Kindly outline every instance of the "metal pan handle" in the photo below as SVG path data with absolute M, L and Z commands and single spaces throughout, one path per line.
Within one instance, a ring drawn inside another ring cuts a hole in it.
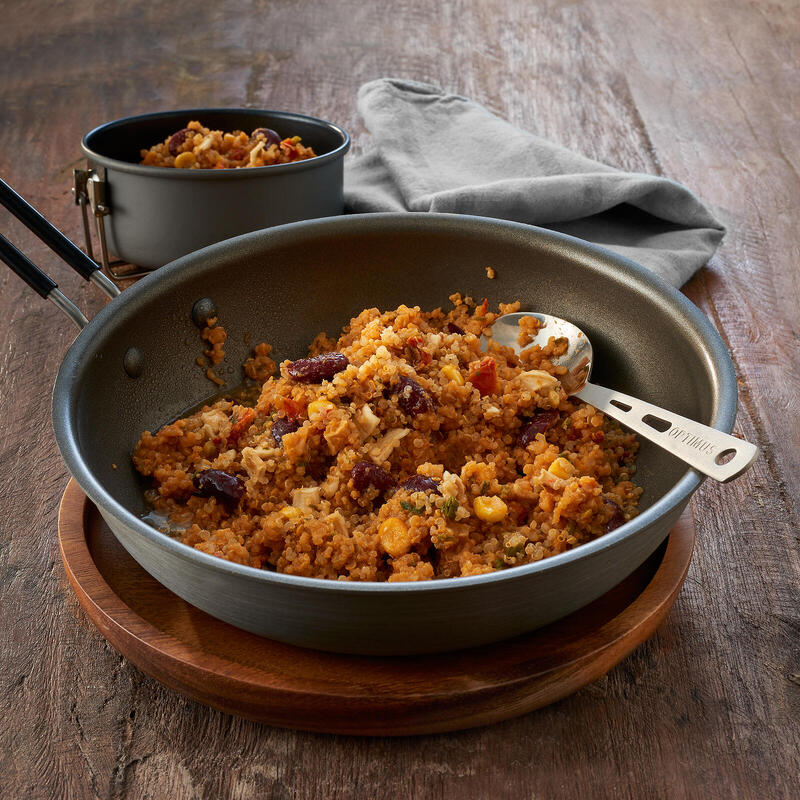
M 120 294 L 120 290 L 100 269 L 97 263 L 92 260 L 4 181 L 0 178 L 0 203 L 27 227 L 62 259 L 85 279 L 94 283 L 112 299 Z
M 33 263 L 0 233 L 0 258 L 35 291 L 42 297 L 49 300 L 70 317 L 81 329 L 88 324 L 88 320 L 78 307 L 59 290 L 56 283 Z
M 655 443 L 701 472 L 721 482 L 727 482 L 741 475 L 752 463 L 758 455 L 758 448 L 753 444 L 703 424 L 618 391 L 607 389 L 587 382 L 576 396 L 612 417 L 642 436 Z

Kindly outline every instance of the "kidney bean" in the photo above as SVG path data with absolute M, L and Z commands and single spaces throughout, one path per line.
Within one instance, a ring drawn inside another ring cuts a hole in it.
M 200 495 L 207 497 L 213 497 L 228 507 L 229 510 L 237 505 L 245 493 L 245 483 L 241 478 L 219 470 L 210 469 L 195 475 L 193 481 L 195 488 Z
M 178 156 L 181 147 L 187 138 L 194 135 L 195 131 L 185 128 L 178 131 L 171 136 L 168 142 L 168 150 L 172 156 Z
M 605 499 L 604 504 L 609 512 L 611 513 L 611 517 L 606 524 L 605 531 L 607 533 L 617 529 L 626 522 L 624 515 L 620 507 L 613 501 Z
M 449 333 L 455 333 L 460 335 L 464 335 L 465 331 L 460 327 L 452 322 L 448 322 L 446 328 Z
M 350 364 L 347 358 L 343 353 L 334 352 L 330 353 L 324 353 L 313 357 L 296 360 L 287 366 L 287 372 L 293 380 L 311 383 L 320 383 L 324 380 L 329 380 L 336 374 L 344 370 Z
M 413 416 L 435 410 L 435 401 L 431 396 L 419 383 L 412 379 L 405 376 L 399 378 L 398 398 L 398 402 L 402 410 L 407 414 Z
M 251 139 L 255 141 L 261 136 L 263 136 L 265 140 L 265 147 L 268 148 L 274 144 L 280 144 L 281 138 L 277 132 L 271 129 L 263 127 L 261 127 L 254 130 L 251 135 Z
M 294 418 L 279 418 L 275 420 L 271 429 L 271 435 L 277 447 L 282 446 L 283 437 L 288 433 L 298 430 L 299 424 Z
M 535 440 L 537 434 L 546 432 L 559 418 L 559 413 L 554 410 L 545 410 L 537 412 L 531 420 L 521 429 L 518 441 L 520 446 L 525 447 Z
M 396 486 L 396 481 L 386 470 L 371 462 L 358 462 L 353 467 L 351 473 L 353 486 L 359 493 L 363 493 L 370 487 L 375 487 L 381 494 Z
M 441 493 L 436 482 L 431 477 L 420 475 L 414 475 L 400 483 L 400 488 L 404 489 L 410 492 L 415 492 L 419 491 L 430 492 L 441 495 Z

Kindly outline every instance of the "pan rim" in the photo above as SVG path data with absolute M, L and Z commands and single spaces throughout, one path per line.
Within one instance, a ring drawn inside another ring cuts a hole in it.
M 245 245 L 264 239 L 280 244 L 313 233 L 345 227 L 379 230 L 383 225 L 418 230 L 420 225 L 432 230 L 463 226 L 466 232 L 492 231 L 496 234 L 535 236 L 549 249 L 570 249 L 570 256 L 603 271 L 617 272 L 640 288 L 648 288 L 667 302 L 702 341 L 715 396 L 710 425 L 730 433 L 736 416 L 738 393 L 733 364 L 721 337 L 708 319 L 691 301 L 652 272 L 630 260 L 601 247 L 568 235 L 518 222 L 460 214 L 389 212 L 300 221 L 249 233 L 207 247 L 173 261 L 142 280 L 104 307 L 76 338 L 64 358 L 53 389 L 53 423 L 58 447 L 70 472 L 89 498 L 104 512 L 159 547 L 188 562 L 242 579 L 274 583 L 289 589 L 352 593 L 377 592 L 381 594 L 434 593 L 445 591 L 477 589 L 500 582 L 524 581 L 539 573 L 562 568 L 577 560 L 589 560 L 641 533 L 687 501 L 705 477 L 690 467 L 669 490 L 638 516 L 608 534 L 571 550 L 536 562 L 489 574 L 418 582 L 352 582 L 288 575 L 230 562 L 186 546 L 151 527 L 111 497 L 83 460 L 75 434 L 73 393 L 77 386 L 75 372 L 93 337 L 123 305 L 143 302 L 142 296 L 156 280 L 166 285 L 178 281 L 185 268 L 226 255 L 233 244 Z
M 315 168 L 344 157 L 350 147 L 351 142 L 349 134 L 341 126 L 321 118 L 290 111 L 237 107 L 205 107 L 199 108 L 178 109 L 134 115 L 109 121 L 93 128 L 82 137 L 80 147 L 87 159 L 106 168 L 142 176 L 161 177 L 170 180 L 239 180 Z M 106 156 L 94 150 L 90 143 L 91 139 L 108 129 L 120 127 L 144 120 L 184 116 L 199 118 L 204 114 L 242 113 L 254 116 L 269 115 L 290 121 L 294 120 L 313 124 L 334 132 L 341 138 L 340 144 L 331 151 L 300 161 L 241 169 L 216 170 L 212 169 L 177 169 L 137 164 Z

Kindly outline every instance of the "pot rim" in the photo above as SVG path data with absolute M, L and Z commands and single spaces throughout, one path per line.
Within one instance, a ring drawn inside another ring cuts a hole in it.
M 282 173 L 288 170 L 312 169 L 342 158 L 349 150 L 351 142 L 349 134 L 340 126 L 323 119 L 294 112 L 248 108 L 224 107 L 205 107 L 153 112 L 121 118 L 104 123 L 87 132 L 81 139 L 81 149 L 89 160 L 106 168 L 137 175 L 182 180 L 219 180 L 234 179 L 238 180 Z M 312 158 L 294 162 L 241 169 L 176 169 L 138 164 L 109 157 L 94 150 L 90 143 L 92 138 L 109 129 L 120 127 L 144 120 L 185 116 L 196 119 L 211 113 L 233 113 L 257 116 L 268 115 L 288 121 L 297 121 L 314 124 L 337 134 L 341 140 L 339 145 L 332 150 Z
M 558 569 L 578 560 L 594 558 L 647 529 L 676 508 L 682 508 L 706 477 L 690 467 L 670 490 L 639 515 L 608 534 L 569 551 L 511 569 L 481 575 L 416 582 L 349 582 L 289 575 L 238 564 L 195 550 L 157 531 L 110 496 L 83 460 L 75 433 L 73 392 L 79 384 L 74 376 L 96 336 L 102 339 L 102 329 L 120 307 L 141 302 L 155 280 L 166 286 L 179 282 L 184 271 L 190 271 L 195 263 L 225 256 L 232 246 L 244 249 L 261 239 L 275 240 L 276 246 L 302 240 L 308 230 L 314 233 L 342 227 L 358 230 L 376 230 L 390 222 L 393 230 L 419 231 L 420 226 L 431 231 L 451 229 L 454 224 L 474 233 L 476 228 L 514 237 L 535 235 L 552 251 L 568 249 L 572 256 L 603 271 L 620 274 L 626 282 L 660 297 L 702 342 L 715 395 L 711 425 L 730 433 L 737 411 L 738 391 L 733 364 L 720 336 L 706 316 L 682 294 L 653 273 L 630 260 L 601 247 L 568 235 L 533 226 L 499 219 L 456 214 L 389 212 L 300 221 L 250 233 L 209 246 L 173 261 L 143 279 L 105 306 L 79 334 L 64 357 L 53 390 L 53 422 L 58 448 L 73 477 L 102 512 L 182 560 L 242 579 L 272 583 L 288 589 L 335 593 L 425 594 L 458 590 L 476 590 L 494 583 L 525 580 L 540 572 Z

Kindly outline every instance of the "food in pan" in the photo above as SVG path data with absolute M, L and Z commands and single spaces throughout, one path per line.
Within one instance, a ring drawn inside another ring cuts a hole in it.
M 156 512 L 169 520 L 167 528 L 186 545 L 235 562 L 300 576 L 361 581 L 405 581 L 477 575 L 536 561 L 568 550 L 613 530 L 635 515 L 641 490 L 632 481 L 637 439 L 592 407 L 566 395 L 559 378 L 565 371 L 552 363 L 566 345 L 553 337 L 545 347 L 529 346 L 518 355 L 493 343 L 483 353 L 480 337 L 499 315 L 456 293 L 451 312 L 404 307 L 387 312 L 367 308 L 350 322 L 336 341 L 320 333 L 311 344 L 308 357 L 281 363 L 279 376 L 267 378 L 254 408 L 225 398 L 140 439 L 132 456 L 137 470 L 153 481 L 146 497 Z M 520 345 L 528 345 L 537 323 L 530 317 L 520 333 Z M 500 304 L 500 314 L 518 310 L 520 303 Z
M 226 133 L 220 130 L 210 130 L 197 121 L 190 121 L 186 127 L 174 133 L 163 141 L 141 152 L 142 165 L 189 169 L 212 169 L 257 167 L 288 163 L 312 158 L 317 155 L 312 148 L 304 146 L 299 135 L 283 138 L 274 130 L 263 127 L 256 128 L 251 134 L 240 131 Z

